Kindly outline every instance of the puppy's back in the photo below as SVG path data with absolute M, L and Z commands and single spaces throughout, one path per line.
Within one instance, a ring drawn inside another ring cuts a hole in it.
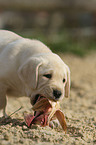
M 0 53 L 1 53 L 4 47 L 8 44 L 12 42 L 21 38 L 23 38 L 18 35 L 12 32 L 5 30 L 0 30 Z

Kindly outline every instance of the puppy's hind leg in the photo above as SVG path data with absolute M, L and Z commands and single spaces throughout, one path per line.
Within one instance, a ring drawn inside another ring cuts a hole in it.
M 0 84 L 0 110 L 4 109 L 3 110 L 3 115 L 6 117 L 7 116 L 6 111 L 5 112 L 7 102 L 6 95 L 6 89 L 4 85 Z

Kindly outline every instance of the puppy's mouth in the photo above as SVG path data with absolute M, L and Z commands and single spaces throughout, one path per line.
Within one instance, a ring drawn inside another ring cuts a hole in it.
M 38 98 L 46 98 L 42 95 L 38 94 L 35 96 L 34 102 L 33 100 L 33 105 L 35 105 L 38 100 Z
M 32 110 L 34 111 L 34 115 L 31 115 L 28 117 L 25 116 L 26 124 L 27 122 L 28 127 L 31 127 L 33 123 L 34 124 L 41 124 L 39 125 L 44 126 L 48 125 L 48 118 L 50 113 L 52 109 L 52 107 L 51 103 L 46 97 L 39 94 L 38 93 L 35 97 L 33 104 Z

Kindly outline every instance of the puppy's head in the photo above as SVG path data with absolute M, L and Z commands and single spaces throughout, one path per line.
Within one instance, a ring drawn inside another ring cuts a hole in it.
M 63 96 L 68 97 L 70 92 L 70 71 L 67 65 L 63 62 L 59 56 L 53 53 L 49 53 L 47 54 L 43 54 L 29 58 L 19 69 L 18 73 L 20 78 L 26 86 L 26 89 L 28 93 L 28 96 L 31 96 L 31 102 L 33 105 L 35 101 L 38 96 L 42 96 L 48 98 L 49 100 L 58 101 L 58 100 L 63 98 Z

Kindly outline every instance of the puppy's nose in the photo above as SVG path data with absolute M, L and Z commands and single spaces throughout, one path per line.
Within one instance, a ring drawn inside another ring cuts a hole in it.
M 55 99 L 59 99 L 62 94 L 61 91 L 57 90 L 53 90 L 53 94 L 55 97 Z

